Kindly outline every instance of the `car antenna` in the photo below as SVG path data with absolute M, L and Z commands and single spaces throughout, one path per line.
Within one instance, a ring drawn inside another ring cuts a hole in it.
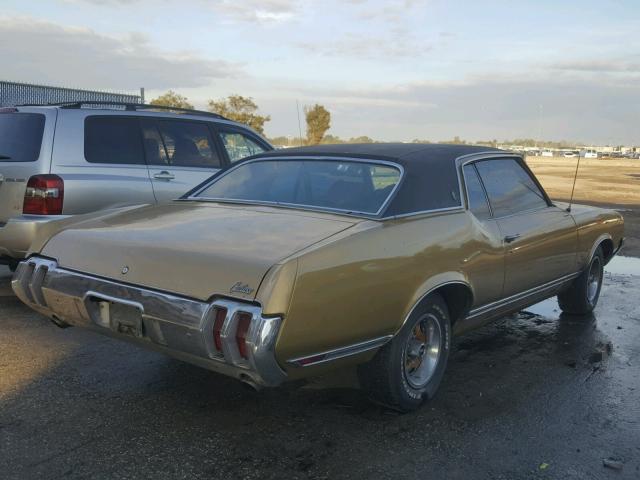
M 575 171 L 573 184 L 570 199 L 569 204 L 566 210 L 567 212 L 571 212 L 572 203 L 574 194 L 577 177 L 580 162 L 581 156 L 579 153 Z

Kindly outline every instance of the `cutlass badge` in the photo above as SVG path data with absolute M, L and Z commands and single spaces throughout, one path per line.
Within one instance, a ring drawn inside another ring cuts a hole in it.
M 254 290 L 253 288 L 250 288 L 248 284 L 245 284 L 241 282 L 237 282 L 231 287 L 230 292 L 233 293 L 239 293 L 247 295 L 251 294 Z

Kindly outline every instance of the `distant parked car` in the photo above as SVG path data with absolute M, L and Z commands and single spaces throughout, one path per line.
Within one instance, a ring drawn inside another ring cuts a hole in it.
M 24 257 L 37 230 L 53 219 L 105 209 L 137 204 L 152 204 L 177 198 L 221 169 L 245 157 L 273 149 L 267 141 L 247 126 L 230 121 L 215 113 L 132 104 L 73 103 L 54 106 L 29 106 L 0 109 L 0 262 L 15 265 L 15 260 Z
M 56 231 L 38 237 L 32 246 L 33 254 L 19 265 L 11 285 L 20 299 L 61 326 L 78 325 L 172 355 L 255 386 L 270 386 L 317 375 L 342 365 L 358 365 L 359 381 L 373 399 L 403 411 L 412 410 L 434 396 L 444 375 L 453 337 L 557 294 L 561 311 L 585 316 L 596 306 L 603 280 L 603 268 L 623 244 L 623 217 L 614 210 L 552 202 L 519 155 L 489 148 L 458 145 L 372 144 L 368 145 L 327 145 L 265 153 L 242 161 L 194 189 L 178 201 L 108 213 L 82 222 L 55 222 Z
M 590 149 L 588 149 L 584 151 L 583 157 L 587 159 L 589 159 L 598 158 L 598 154 L 596 150 Z
M 575 152 L 566 152 L 562 155 L 566 158 L 574 158 L 578 156 L 579 155 Z
M 544 150 L 541 152 L 541 156 L 544 157 L 553 157 L 554 155 L 554 153 L 550 150 Z

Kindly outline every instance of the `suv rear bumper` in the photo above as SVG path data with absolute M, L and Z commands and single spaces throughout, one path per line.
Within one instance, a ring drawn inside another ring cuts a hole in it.
M 15 259 L 24 259 L 30 247 L 40 228 L 49 222 L 55 220 L 59 220 L 70 217 L 67 215 L 57 215 L 53 216 L 37 215 L 23 215 L 8 220 L 4 225 L 0 223 L 0 257 L 9 257 Z

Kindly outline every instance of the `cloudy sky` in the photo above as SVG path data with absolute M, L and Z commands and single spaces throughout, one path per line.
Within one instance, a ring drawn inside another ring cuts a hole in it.
M 380 140 L 447 139 L 457 135 L 470 140 L 539 137 L 614 144 L 640 144 L 640 2 L 636 0 L 384 0 L 55 0 L 45 1 L 3 0 L 0 19 L 0 79 L 68 86 L 135 91 L 144 85 L 148 100 L 170 88 L 185 95 L 198 107 L 205 107 L 207 100 L 237 93 L 253 97 L 272 120 L 265 129 L 270 136 L 297 134 L 296 99 L 302 105 L 320 102 L 332 112 L 332 133 L 344 137 L 367 135 Z

